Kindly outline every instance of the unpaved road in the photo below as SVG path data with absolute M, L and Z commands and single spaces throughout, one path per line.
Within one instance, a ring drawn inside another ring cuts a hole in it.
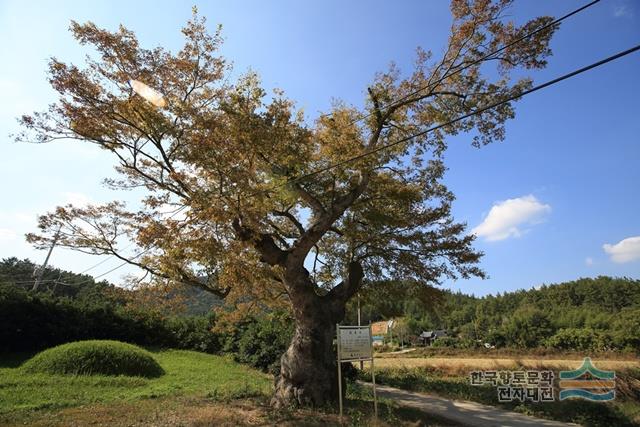
M 451 400 L 434 395 L 407 391 L 391 387 L 378 385 L 376 387 L 378 396 L 395 401 L 399 405 L 413 408 L 454 422 L 464 426 L 475 427 L 495 427 L 499 426 L 518 427 L 558 427 L 577 426 L 577 424 L 566 423 L 538 418 L 504 410 L 489 406 L 467 401 Z M 363 386 L 371 387 L 370 383 L 361 382 Z

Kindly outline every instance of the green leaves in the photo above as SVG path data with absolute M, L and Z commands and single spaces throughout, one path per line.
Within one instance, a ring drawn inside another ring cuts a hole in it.
M 281 89 L 268 96 L 257 74 L 251 71 L 232 82 L 228 61 L 218 53 L 223 40 L 219 26 L 210 34 L 205 20 L 195 12 L 183 29 L 184 45 L 176 54 L 164 48 L 142 48 L 133 32 L 123 27 L 112 33 L 91 23 L 71 23 L 71 32 L 81 45 L 94 49 L 83 68 L 51 59 L 48 77 L 60 100 L 46 112 L 22 118 L 23 131 L 16 139 L 43 142 L 69 138 L 91 143 L 109 152 L 121 177 L 107 182 L 115 189 L 139 188 L 147 192 L 140 212 L 129 212 L 117 204 L 81 209 L 63 207 L 41 219 L 41 234 L 29 236 L 39 246 L 51 238 L 55 226 L 63 225 L 63 245 L 92 253 L 111 254 L 139 266 L 160 280 L 201 284 L 224 283 L 232 298 L 283 299 L 282 271 L 264 260 L 283 260 L 292 252 L 301 269 L 306 258 L 313 258 L 313 289 L 321 293 L 340 282 L 351 262 L 362 263 L 368 279 L 401 278 L 436 284 L 443 277 L 484 276 L 477 266 L 481 254 L 473 249 L 473 236 L 465 236 L 465 224 L 456 223 L 450 212 L 454 197 L 442 182 L 445 168 L 441 160 L 449 136 L 468 131 L 478 146 L 504 139 L 504 123 L 515 116 L 512 102 L 416 137 L 411 136 L 521 91 L 532 83 L 527 78 L 512 82 L 510 71 L 544 67 L 553 28 L 541 32 L 498 55 L 485 57 L 488 50 L 504 47 L 531 30 L 548 24 L 550 18 L 540 17 L 519 26 L 502 19 L 507 2 L 468 1 L 452 1 L 453 26 L 444 55 L 436 61 L 429 51 L 418 50 L 415 69 L 405 75 L 396 65 L 373 78 L 363 112 L 338 101 L 311 125 Z M 145 257 L 125 257 L 114 242 L 125 236 L 142 247 Z M 137 81 L 163 101 L 154 103 L 136 94 Z M 165 207 L 184 208 L 185 214 L 177 218 L 167 215 Z M 241 223 L 245 238 L 240 239 L 232 223 Z

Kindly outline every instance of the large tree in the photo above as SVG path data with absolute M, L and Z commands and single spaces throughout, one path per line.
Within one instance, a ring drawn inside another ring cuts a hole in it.
M 40 233 L 28 237 L 37 246 L 47 246 L 61 225 L 58 244 L 93 254 L 110 254 L 141 268 L 155 280 L 189 283 L 245 305 L 250 302 L 286 300 L 295 317 L 295 335 L 282 359 L 273 405 L 320 404 L 337 397 L 335 358 L 331 348 L 336 324 L 343 319 L 346 302 L 358 291 L 363 279 L 392 280 L 429 285 L 448 277 L 484 276 L 477 264 L 481 254 L 472 248 L 473 236 L 465 234 L 465 225 L 454 221 L 451 214 L 452 193 L 441 183 L 445 169 L 442 160 L 447 136 L 466 132 L 477 147 L 505 137 L 504 123 L 515 115 L 510 102 L 413 138 L 409 136 L 493 102 L 516 95 L 531 85 L 530 78 L 511 79 L 512 70 L 544 68 L 553 26 L 495 54 L 485 55 L 551 22 L 551 17 L 540 17 L 517 27 L 502 16 L 511 1 L 457 0 L 451 4 L 452 22 L 448 44 L 440 59 L 434 61 L 430 52 L 418 50 L 414 70 L 404 75 L 395 66 L 377 75 L 368 87 L 362 110 L 339 102 L 311 123 L 280 90 L 268 97 L 252 72 L 231 83 L 229 65 L 217 52 L 221 42 L 220 29 L 211 35 L 196 13 L 183 30 L 186 41 L 180 52 L 141 48 L 134 34 L 123 26 L 113 33 L 91 24 L 71 23 L 71 31 L 80 44 L 92 46 L 94 53 L 82 68 L 51 58 L 48 78 L 60 99 L 46 111 L 22 117 L 23 132 L 16 139 L 44 143 L 64 138 L 93 144 L 113 155 L 120 178 L 105 180 L 108 187 L 145 191 L 140 209 L 130 210 L 121 202 L 85 207 L 63 206 L 40 218 Z M 138 256 L 126 257 L 121 244 L 127 237 L 140 247 Z M 145 99 L 138 94 L 142 83 L 158 92 Z M 404 138 L 406 142 L 381 149 Z

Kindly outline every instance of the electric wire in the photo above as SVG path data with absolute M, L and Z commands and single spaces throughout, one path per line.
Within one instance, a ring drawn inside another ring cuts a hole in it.
M 586 66 L 513 95 L 498 101 L 477 109 L 448 121 L 437 125 L 387 144 L 385 144 L 360 154 L 318 169 L 303 175 L 291 179 L 271 189 L 272 190 L 288 185 L 336 168 L 361 159 L 387 149 L 409 141 L 413 139 L 463 120 L 468 118 L 530 94 L 605 64 L 640 50 L 640 44 Z
M 494 103 L 485 106 L 441 124 L 429 128 L 425 130 L 411 135 L 388 144 L 383 145 L 379 147 L 344 160 L 292 179 L 269 190 L 263 191 L 270 191 L 313 176 L 358 160 L 387 149 L 409 141 L 413 139 L 468 118 L 499 106 L 516 99 L 520 98 L 568 79 L 623 57 L 640 50 L 640 44 L 586 66 L 543 83 Z M 104 276 L 130 263 L 126 261 L 121 264 L 102 274 L 94 277 L 96 279 Z M 134 256 L 131 260 L 135 259 L 150 251 L 151 247 Z
M 473 111 L 427 129 L 387 144 L 385 144 L 368 151 L 291 179 L 270 189 L 249 195 L 243 198 L 253 197 L 261 193 L 271 191 L 306 179 L 372 155 L 442 128 L 456 123 L 537 91 L 632 53 L 640 49 L 639 45 L 599 61 L 519 93 L 477 109 Z M 486 60 L 499 53 L 543 31 L 552 27 L 600 2 L 600 0 L 594 0 L 533 31 L 522 36 L 494 51 L 490 52 L 475 60 L 444 75 L 434 82 L 410 92 L 402 97 L 380 107 L 380 111 L 387 110 L 428 89 L 434 88 L 444 80 Z M 119 269 L 153 249 L 151 246 L 128 260 L 93 278 L 93 280 L 103 277 Z M 80 274 L 85 274 L 116 256 L 111 254 L 109 257 L 83 270 Z M 353 123 L 360 121 L 372 116 L 375 113 L 371 112 L 359 116 Z M 187 206 L 183 206 L 175 212 L 169 218 L 174 216 Z M 42 283 L 53 282 L 53 280 L 47 280 Z M 124 248 L 132 247 L 133 243 Z
M 595 0 L 562 16 L 543 26 L 516 39 L 496 50 L 485 54 L 481 57 L 471 62 L 444 75 L 434 82 L 419 88 L 385 105 L 380 106 L 379 110 L 382 112 L 399 104 L 427 89 L 431 90 L 448 78 L 456 75 L 467 69 L 484 61 L 499 53 L 500 53 L 539 33 L 545 30 L 553 27 L 565 20 L 579 13 L 600 2 L 600 0 Z M 353 124 L 372 116 L 374 112 L 362 114 L 349 123 Z M 331 113 L 320 116 L 323 117 L 329 117 Z
M 150 247 L 134 256 L 128 260 L 105 272 L 97 276 L 93 276 L 89 279 L 72 285 L 67 284 L 61 281 L 49 279 L 48 280 L 44 280 L 40 283 L 46 283 L 57 282 L 64 285 L 71 286 L 79 286 L 91 282 L 91 281 L 105 276 L 130 263 L 128 262 L 136 259 L 153 249 L 153 247 Z M 115 257 L 113 254 L 79 273 L 80 275 L 84 274 Z M 188 207 L 184 205 L 171 214 L 167 219 L 170 219 Z M 28 282 L 14 282 L 14 284 L 19 285 L 27 283 L 32 283 L 32 281 Z M 122 249 L 123 251 L 135 244 L 133 242 Z

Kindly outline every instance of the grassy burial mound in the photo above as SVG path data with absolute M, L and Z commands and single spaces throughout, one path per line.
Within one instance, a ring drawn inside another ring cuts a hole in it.
M 64 374 L 79 375 L 120 375 L 153 378 L 163 375 L 164 371 L 158 363 L 149 352 L 137 346 L 117 341 L 101 340 L 91 340 L 69 343 L 48 349 L 39 353 L 23 365 L 24 371 L 30 373 Z

